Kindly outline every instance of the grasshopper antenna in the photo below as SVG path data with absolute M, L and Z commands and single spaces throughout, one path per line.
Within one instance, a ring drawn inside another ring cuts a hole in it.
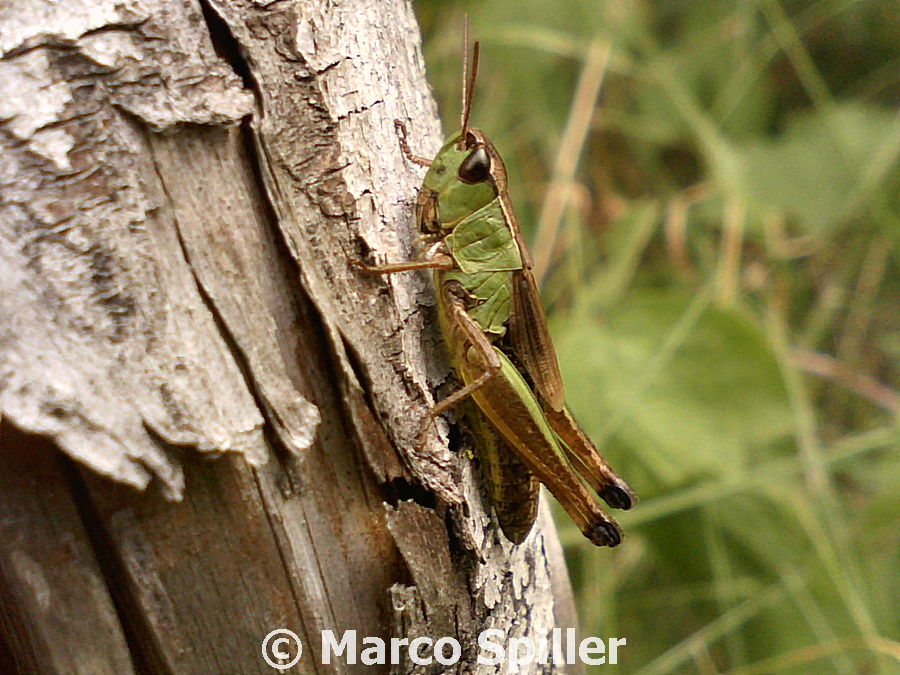
M 472 59 L 471 76 L 468 72 L 468 16 L 466 14 L 464 24 L 464 35 L 463 80 L 463 101 L 461 119 L 461 137 L 463 144 L 465 142 L 471 110 L 473 92 L 476 79 L 479 59 L 480 41 L 475 41 Z

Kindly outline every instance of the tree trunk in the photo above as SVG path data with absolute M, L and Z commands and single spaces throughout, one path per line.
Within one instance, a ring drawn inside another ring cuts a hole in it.
M 436 388 L 450 377 L 433 319 L 433 298 L 426 276 L 413 273 L 377 279 L 359 273 L 352 260 L 405 260 L 413 242 L 412 205 L 422 170 L 402 158 L 392 120 L 408 120 L 415 151 L 425 155 L 439 147 L 439 124 L 427 85 L 411 6 L 402 0 L 293 1 L 197 0 L 17 0 L 0 12 L 0 144 L 0 585 L 0 671 L 7 673 L 272 673 L 261 653 L 262 639 L 275 628 L 290 628 L 304 644 L 303 657 L 289 672 L 500 671 L 505 665 L 476 665 L 477 637 L 486 628 L 538 639 L 555 626 L 574 627 L 569 588 L 556 535 L 546 512 L 528 542 L 515 548 L 498 533 L 466 453 L 448 447 L 446 435 L 418 448 L 415 437 Z M 458 666 L 414 666 L 405 651 L 400 665 L 348 664 L 348 653 L 323 664 L 322 630 L 368 637 L 455 637 L 464 648 Z M 548 671 L 535 663 L 522 672 Z

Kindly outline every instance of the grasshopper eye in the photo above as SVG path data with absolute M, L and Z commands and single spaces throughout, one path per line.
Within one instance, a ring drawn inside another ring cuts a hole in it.
M 463 161 L 460 165 L 458 172 L 458 176 L 461 181 L 468 184 L 474 184 L 482 182 L 487 179 L 490 173 L 491 163 L 490 157 L 485 147 L 481 146 L 473 150 Z

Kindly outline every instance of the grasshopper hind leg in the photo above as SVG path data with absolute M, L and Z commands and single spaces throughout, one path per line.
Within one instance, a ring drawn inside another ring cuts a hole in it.
M 626 482 L 616 474 L 581 428 L 565 405 L 559 410 L 555 410 L 542 400 L 544 411 L 557 436 L 562 442 L 562 447 L 571 461 L 595 492 L 612 508 L 627 510 L 633 507 L 636 501 L 634 494 Z

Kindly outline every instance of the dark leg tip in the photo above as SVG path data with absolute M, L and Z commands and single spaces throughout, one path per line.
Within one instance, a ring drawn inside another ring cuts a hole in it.
M 635 500 L 633 493 L 624 485 L 613 484 L 605 487 L 597 493 L 612 508 L 627 510 L 633 507 Z
M 622 540 L 622 533 L 618 526 L 612 521 L 607 522 L 603 521 L 592 525 L 584 534 L 594 545 L 614 547 L 619 545 Z

